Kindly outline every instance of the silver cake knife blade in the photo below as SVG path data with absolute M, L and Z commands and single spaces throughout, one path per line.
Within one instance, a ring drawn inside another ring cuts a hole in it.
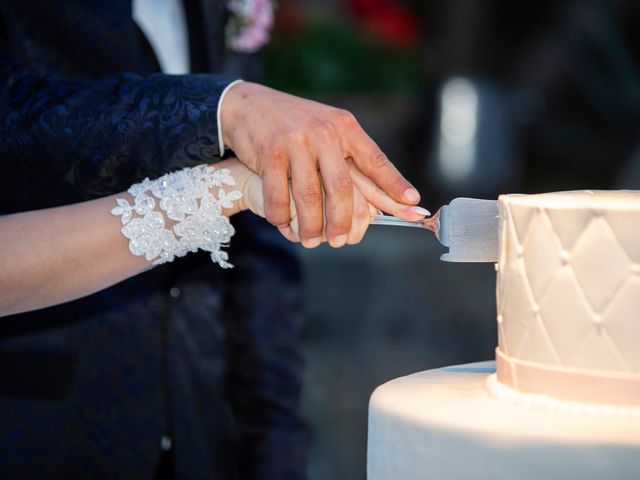
M 498 210 L 497 201 L 461 197 L 442 207 L 433 216 L 420 221 L 409 221 L 386 215 L 373 215 L 370 223 L 374 225 L 384 225 L 403 226 L 423 228 L 433 231 L 441 244 L 449 248 L 449 252 L 442 255 L 441 260 L 451 262 L 498 262 Z

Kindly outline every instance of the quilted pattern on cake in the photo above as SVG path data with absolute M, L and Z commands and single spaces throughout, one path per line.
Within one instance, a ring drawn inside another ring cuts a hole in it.
M 512 357 L 560 366 L 640 373 L 640 351 L 637 334 L 640 317 L 640 211 L 597 209 L 583 207 L 557 208 L 543 204 L 535 205 L 512 202 L 507 198 L 501 205 L 501 255 L 497 289 L 499 342 L 502 351 Z

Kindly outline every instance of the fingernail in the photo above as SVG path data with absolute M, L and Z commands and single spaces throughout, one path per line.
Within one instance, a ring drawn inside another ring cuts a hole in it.
M 409 202 L 414 203 L 419 201 L 420 199 L 420 195 L 416 189 L 412 188 L 407 188 L 404 193 L 404 198 Z
M 422 216 L 429 216 L 431 215 L 430 211 L 424 208 L 417 206 L 415 207 L 411 207 L 409 210 L 413 213 L 415 213 Z
M 343 234 L 338 236 L 334 238 L 333 242 L 330 243 L 331 246 L 335 248 L 339 248 L 345 245 L 347 241 L 348 237 L 348 235 L 347 234 Z
M 314 248 L 319 246 L 322 242 L 322 237 L 314 237 L 314 238 L 307 240 L 303 240 L 302 243 L 304 247 L 309 248 Z

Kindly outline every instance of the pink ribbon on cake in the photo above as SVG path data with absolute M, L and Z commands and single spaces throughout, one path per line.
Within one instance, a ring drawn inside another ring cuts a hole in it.
M 514 358 L 505 354 L 496 347 L 496 374 L 499 382 L 513 389 L 524 393 L 543 394 L 558 399 L 586 403 L 594 403 L 615 405 L 640 406 L 640 375 L 606 371 L 593 371 L 548 365 Z

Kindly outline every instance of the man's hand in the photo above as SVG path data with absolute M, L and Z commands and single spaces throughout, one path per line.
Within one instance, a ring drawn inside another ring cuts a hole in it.
M 256 84 L 245 82 L 231 88 L 224 99 L 221 115 L 224 142 L 245 165 L 262 177 L 263 181 L 265 215 L 268 221 L 283 230 L 287 229 L 291 221 L 290 194 L 294 199 L 299 225 L 299 238 L 305 247 L 314 247 L 322 243 L 323 232 L 332 246 L 339 247 L 362 237 L 352 233 L 352 222 L 356 218 L 368 216 L 367 202 L 385 211 L 389 205 L 416 205 L 420 198 L 418 192 L 397 170 L 349 112 L 287 94 Z M 411 213 L 410 209 L 396 209 L 394 213 L 412 219 L 421 213 Z
M 369 225 L 371 216 L 380 213 L 378 209 L 366 201 L 361 191 L 365 191 L 380 204 L 384 205 L 386 210 L 397 216 L 414 220 L 421 220 L 428 212 L 418 207 L 409 207 L 391 200 L 367 179 L 363 180 L 357 176 L 354 176 L 354 182 L 358 188 L 353 188 L 354 198 L 354 215 L 348 235 L 348 243 L 357 243 L 361 241 Z M 237 159 L 229 159 L 214 165 L 218 168 L 227 168 L 235 181 L 235 185 L 226 187 L 228 191 L 238 190 L 244 195 L 229 209 L 225 209 L 224 214 L 230 216 L 246 209 L 264 218 L 265 212 L 263 189 L 263 180 L 256 174 Z M 293 242 L 300 242 L 298 217 L 294 201 L 290 198 L 290 223 L 279 229 L 283 236 Z M 326 242 L 326 235 L 321 239 Z

